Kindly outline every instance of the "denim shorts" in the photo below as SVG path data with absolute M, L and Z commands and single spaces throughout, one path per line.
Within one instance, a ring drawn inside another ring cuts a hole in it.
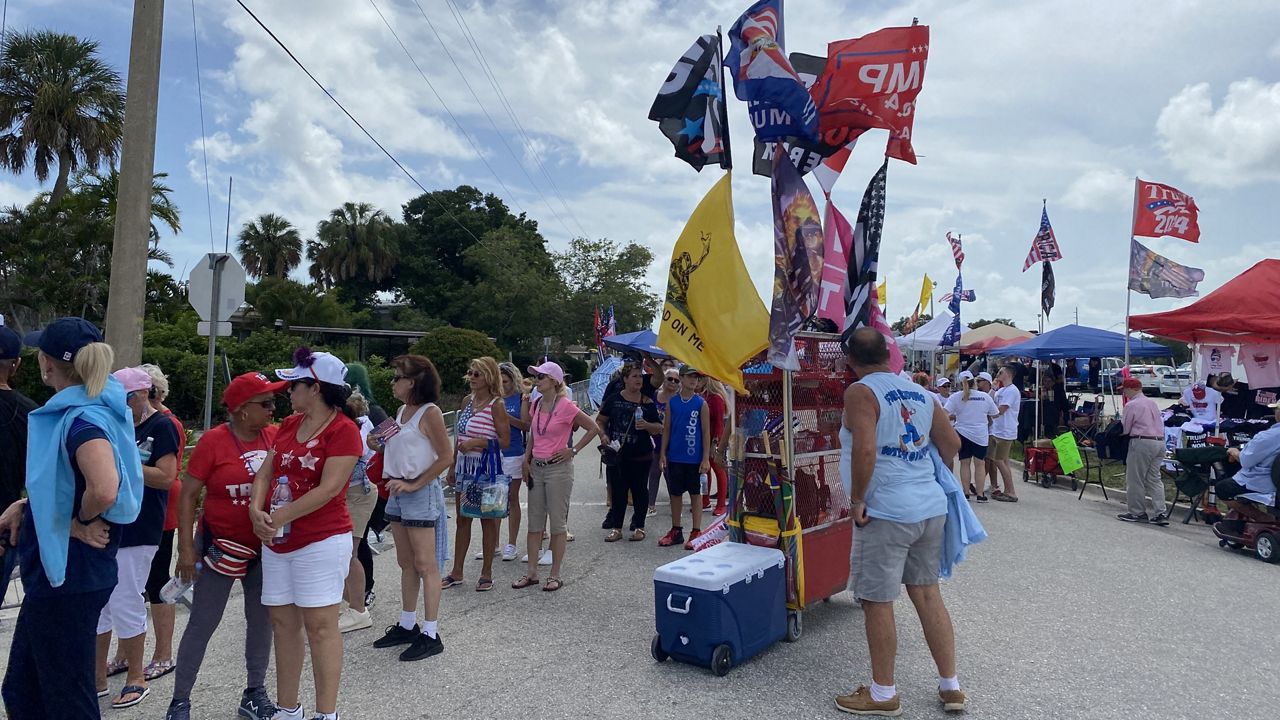
M 387 522 L 400 523 L 405 527 L 415 527 L 428 528 L 435 527 L 438 521 L 442 519 L 445 506 L 443 491 L 440 481 L 436 479 L 419 490 L 407 493 L 392 494 L 388 499 L 384 513 Z

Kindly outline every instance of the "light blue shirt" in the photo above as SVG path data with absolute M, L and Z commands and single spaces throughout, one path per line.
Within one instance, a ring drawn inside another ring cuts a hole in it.
M 1241 468 L 1233 478 L 1237 483 L 1253 492 L 1268 496 L 1274 501 L 1276 489 L 1271 477 L 1272 467 L 1280 451 L 1280 424 L 1257 435 L 1246 444 L 1239 457 Z
M 944 515 L 948 512 L 946 495 L 936 478 L 931 452 L 930 434 L 936 402 L 922 387 L 889 373 L 872 373 L 859 381 L 874 394 L 879 404 L 879 417 L 876 428 L 876 462 L 865 499 L 868 516 L 903 523 L 913 523 Z

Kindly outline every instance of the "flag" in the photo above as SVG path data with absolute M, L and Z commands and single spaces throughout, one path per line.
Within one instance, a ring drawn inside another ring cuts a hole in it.
M 1051 264 L 1049 260 L 1043 261 L 1041 306 L 1046 317 L 1049 316 L 1055 302 L 1055 279 Z
M 887 306 L 887 279 L 882 281 L 877 287 L 877 297 L 879 305 L 883 306 Z
M 966 289 L 961 293 L 960 300 L 964 302 L 976 302 L 976 291 L 972 289 Z M 950 303 L 954 296 L 954 293 L 946 293 L 941 299 L 942 302 Z
M 848 274 L 848 260 L 851 250 L 853 234 L 853 229 L 845 217 L 834 205 L 828 195 L 823 220 L 824 241 L 823 266 L 818 301 L 817 316 L 831 320 L 837 327 L 841 327 L 845 317 L 844 304 Z
M 1132 235 L 1146 237 L 1172 236 L 1197 244 L 1200 234 L 1198 224 L 1198 209 L 1192 197 L 1168 185 L 1135 179 L 1134 225 Z
M 599 358 L 602 362 L 606 354 L 606 350 L 603 342 L 604 334 L 604 324 L 603 326 L 599 305 L 594 308 L 594 319 L 593 324 L 595 339 Z
M 745 392 L 740 367 L 768 345 L 769 317 L 749 277 L 735 238 L 730 173 L 725 173 L 694 210 L 674 247 L 657 344 L 674 357 L 731 386 L 739 392 Z
M 932 298 L 933 283 L 926 273 L 923 278 L 918 307 L 922 310 L 929 305 Z
M 770 322 L 770 341 L 769 362 L 779 368 L 799 370 L 794 348 L 794 334 L 814 315 L 818 304 L 820 283 L 823 275 L 824 237 L 816 205 L 806 184 L 788 158 L 783 153 L 777 153 L 771 181 L 775 244 L 775 273 Z
M 818 175 L 825 192 L 830 193 L 831 185 L 839 174 L 855 141 L 848 140 L 849 132 L 843 128 L 815 140 L 789 135 L 782 145 L 803 177 L 811 171 Z M 793 52 L 788 54 L 789 61 L 806 89 L 810 90 L 825 68 L 827 57 Z M 754 144 L 753 173 L 767 177 L 771 176 L 773 155 L 777 144 L 755 138 Z M 825 161 L 842 152 L 844 157 L 829 163 Z
M 957 270 L 960 270 L 965 257 L 965 255 L 962 249 L 961 236 L 958 235 L 953 238 L 950 232 L 946 232 L 946 238 L 950 245 Z
M 848 278 L 845 300 L 846 317 L 842 329 L 842 339 L 847 340 L 852 331 L 862 327 L 873 327 L 885 336 L 890 352 L 889 366 L 895 372 L 901 371 L 904 361 L 893 334 L 876 301 L 871 303 L 871 294 L 877 286 L 878 258 L 884 223 L 887 167 L 887 158 L 869 183 L 864 193 L 853 234 L 852 249 L 849 255 Z
M 1131 240 L 1131 253 L 1128 289 L 1145 294 L 1153 298 L 1164 298 L 1168 297 L 1181 298 L 1199 296 L 1197 284 L 1204 279 L 1205 275 L 1202 269 L 1182 265 L 1155 253 L 1135 240 Z
M 1061 259 L 1062 255 L 1049 220 L 1047 216 L 1047 206 L 1043 206 L 1042 211 L 1042 220 L 1037 234 L 1033 240 L 1031 249 L 1024 263 L 1023 273 L 1036 262 L 1048 262 Z
M 816 141 L 818 133 L 817 111 L 812 98 L 784 53 L 783 0 L 759 0 L 746 10 L 728 32 L 731 47 L 725 59 L 725 67 L 732 74 L 736 98 L 748 102 L 748 109 L 758 139 L 767 141 L 797 136 Z
M 608 312 L 604 337 L 610 337 L 616 335 L 616 321 L 614 311 L 614 307 L 610 305 Z
M 715 35 L 700 36 L 676 63 L 651 106 L 648 119 L 658 121 L 660 131 L 673 143 L 676 156 L 700 171 L 706 163 L 717 163 L 726 169 L 729 165 L 729 157 L 725 150 L 725 137 L 728 128 L 723 125 L 723 101 L 719 73 L 719 38 Z
M 944 333 L 939 345 L 943 347 L 949 347 L 957 344 L 961 334 L 960 305 L 964 292 L 963 287 L 962 274 L 958 272 L 954 288 L 949 295 L 949 302 L 948 309 L 953 317 L 951 324 Z
M 886 156 L 916 164 L 916 159 L 911 140 L 917 97 L 921 89 L 928 56 L 929 42 L 929 26 L 914 25 L 909 27 L 886 28 L 859 38 L 829 43 L 826 66 L 811 91 L 817 106 L 821 136 L 826 143 L 838 138 L 843 145 L 872 127 L 890 130 Z

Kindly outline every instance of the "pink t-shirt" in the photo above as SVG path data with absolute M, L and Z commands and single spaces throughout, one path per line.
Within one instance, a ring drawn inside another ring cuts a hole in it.
M 530 431 L 530 439 L 533 458 L 542 460 L 549 459 L 555 452 L 568 446 L 573 427 L 573 422 L 579 412 L 578 406 L 571 400 L 565 397 L 550 399 L 544 396 L 538 399 L 535 404 Z

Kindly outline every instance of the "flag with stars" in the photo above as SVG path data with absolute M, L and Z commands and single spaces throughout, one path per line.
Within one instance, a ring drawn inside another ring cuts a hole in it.
M 719 40 L 717 36 L 709 34 L 699 37 L 676 63 L 651 106 L 648 118 L 658 122 L 660 131 L 673 143 L 676 156 L 700 171 L 707 163 L 717 163 L 727 170 L 730 160 L 725 150 L 725 128 L 723 122 L 723 100 L 719 76 Z
M 1058 260 L 1063 257 L 1047 214 L 1047 203 L 1042 208 L 1042 218 L 1040 226 L 1030 251 L 1024 263 L 1023 272 L 1030 268 L 1035 262 L 1049 262 Z
M 895 372 L 902 371 L 904 361 L 893 334 L 879 306 L 877 288 L 878 260 L 885 216 L 886 184 L 888 162 L 887 158 L 869 183 L 865 191 L 856 221 L 851 251 L 848 255 L 848 265 L 845 302 L 846 317 L 842 329 L 842 339 L 846 340 L 853 331 L 862 327 L 873 327 L 885 336 L 890 354 L 889 367 Z
M 944 333 L 939 344 L 940 347 L 951 347 L 957 344 L 961 335 L 960 304 L 965 294 L 963 287 L 962 274 L 958 272 L 954 289 L 950 295 L 948 310 L 953 318 L 951 324 Z

